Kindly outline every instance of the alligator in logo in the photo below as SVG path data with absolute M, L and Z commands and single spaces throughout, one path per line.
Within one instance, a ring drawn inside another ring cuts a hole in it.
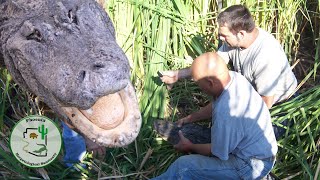
M 48 150 L 45 144 L 38 144 L 37 142 L 37 145 L 41 146 L 41 148 L 32 152 L 36 153 L 40 153 L 41 156 L 44 150 L 46 155 Z

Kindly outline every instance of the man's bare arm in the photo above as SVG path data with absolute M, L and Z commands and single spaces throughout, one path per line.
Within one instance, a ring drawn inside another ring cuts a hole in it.
M 177 124 L 179 127 L 183 125 L 184 124 L 191 123 L 199 121 L 206 119 L 208 119 L 212 117 L 212 102 L 210 103 L 204 107 L 197 111 L 177 121 Z
M 167 84 L 171 85 L 169 84 L 174 84 L 176 82 L 180 79 L 187 78 L 191 76 L 191 71 L 190 67 L 188 68 L 186 68 L 178 70 L 168 71 L 164 71 L 160 72 L 161 74 L 160 78 L 163 83 Z
M 261 96 L 263 100 L 266 104 L 269 110 L 272 106 L 274 101 L 274 96 Z

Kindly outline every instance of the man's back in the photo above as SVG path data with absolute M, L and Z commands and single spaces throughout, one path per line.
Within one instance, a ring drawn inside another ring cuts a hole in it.
M 213 112 L 212 141 L 212 153 L 221 159 L 228 160 L 229 154 L 233 154 L 241 158 L 246 159 L 253 157 L 260 159 L 268 158 L 276 155 L 277 149 L 277 144 L 271 123 L 271 119 L 269 111 L 267 107 L 259 95 L 245 78 L 237 72 L 230 71 L 231 81 L 213 105 Z

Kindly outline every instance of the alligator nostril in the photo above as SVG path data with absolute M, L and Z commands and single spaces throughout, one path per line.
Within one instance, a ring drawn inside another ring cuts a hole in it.
M 86 73 L 86 71 L 81 71 L 79 77 L 80 82 L 81 82 L 85 79 Z
M 94 64 L 93 68 L 96 70 L 104 68 L 106 66 L 104 64 L 96 63 L 98 64 Z

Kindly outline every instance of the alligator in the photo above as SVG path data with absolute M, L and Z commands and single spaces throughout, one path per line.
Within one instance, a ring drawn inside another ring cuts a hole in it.
M 134 141 L 138 134 L 141 126 L 141 115 L 133 86 L 130 80 L 130 69 L 129 62 L 123 51 L 116 42 L 114 27 L 108 15 L 96 1 L 90 0 L 0 0 L 0 66 L 5 66 L 8 70 L 16 83 L 22 88 L 34 94 L 56 113 L 58 117 L 70 126 L 97 144 L 108 147 L 121 147 L 129 144 Z
M 159 136 L 173 145 L 177 144 L 180 140 L 178 132 L 181 130 L 184 136 L 192 142 L 192 143 L 197 144 L 204 144 L 211 143 L 211 128 L 207 125 L 203 125 L 195 123 L 192 123 L 186 124 L 180 127 L 178 127 L 176 123 L 171 121 L 163 120 L 155 120 L 153 123 L 153 128 Z
M 45 144 L 40 144 L 36 143 L 36 144 L 42 147 L 37 150 L 32 151 L 35 153 L 39 153 L 41 156 L 44 150 L 46 155 L 47 154 L 47 150 L 48 152 L 46 145 Z

